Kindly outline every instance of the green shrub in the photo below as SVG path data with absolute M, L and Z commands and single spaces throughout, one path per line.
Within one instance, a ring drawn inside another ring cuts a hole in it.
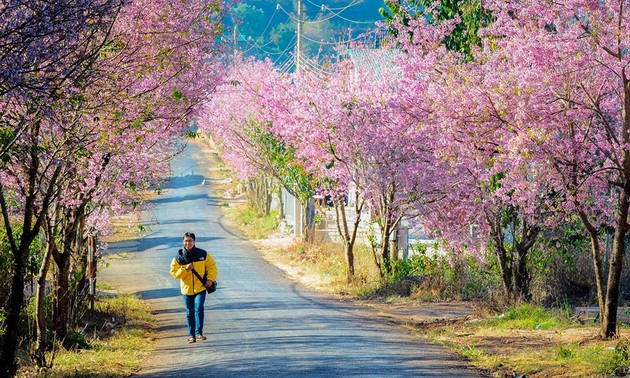
M 571 344 L 567 345 L 558 345 L 556 349 L 556 355 L 557 359 L 564 360 L 570 360 L 576 358 L 577 354 L 577 351 L 579 348 L 577 344 Z
M 409 281 L 416 282 L 415 292 L 419 296 L 458 299 L 472 299 L 484 297 L 487 293 L 500 285 L 498 274 L 484 266 L 480 265 L 474 257 L 469 255 L 455 257 L 445 254 L 431 252 L 425 244 L 419 244 L 414 247 L 412 255 L 407 260 L 398 260 L 393 262 L 392 274 L 388 279 L 388 285 L 394 285 L 401 281 Z
M 90 348 L 90 344 L 84 334 L 80 332 L 75 330 L 70 330 L 63 341 L 63 345 L 66 350 L 88 349 Z
M 622 338 L 616 343 L 611 359 L 602 363 L 601 369 L 604 374 L 608 375 L 621 376 L 625 376 L 629 369 L 630 363 L 630 356 L 629 347 L 630 341 L 626 338 Z
M 234 216 L 237 223 L 244 227 L 244 231 L 249 238 L 264 238 L 269 236 L 277 229 L 278 223 L 278 214 L 276 210 L 272 211 L 267 215 L 261 215 L 253 208 L 246 206 L 240 206 L 234 209 Z
M 5 313 L 4 309 L 0 309 L 0 336 L 3 335 L 4 335 L 5 331 L 6 311 Z
M 488 321 L 489 324 L 498 327 L 512 329 L 521 329 L 540 330 L 558 327 L 570 324 L 553 313 L 553 312 L 542 307 L 529 304 L 523 304 L 523 305 L 510 309 L 501 315 Z

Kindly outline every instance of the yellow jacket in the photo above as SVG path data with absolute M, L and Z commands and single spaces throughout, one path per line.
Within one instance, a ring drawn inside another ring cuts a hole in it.
M 191 251 L 187 251 L 180 249 L 175 257 L 171 262 L 170 271 L 171 276 L 180 280 L 181 293 L 184 295 L 193 295 L 206 290 L 202 282 L 196 277 L 192 271 L 187 271 L 185 267 L 188 263 L 192 262 L 195 270 L 200 276 L 212 281 L 216 281 L 218 274 L 216 263 L 212 256 L 204 250 L 196 247 L 194 247 Z

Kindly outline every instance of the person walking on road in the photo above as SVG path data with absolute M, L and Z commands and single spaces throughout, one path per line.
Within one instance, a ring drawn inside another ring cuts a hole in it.
M 207 340 L 203 333 L 204 315 L 204 306 L 206 295 L 206 289 L 211 286 L 217 278 L 218 272 L 215 261 L 211 255 L 206 251 L 195 246 L 196 238 L 194 233 L 188 232 L 183 235 L 183 242 L 184 248 L 179 250 L 171 263 L 170 270 L 171 276 L 180 280 L 180 286 L 186 309 L 186 314 L 189 337 L 188 343 Z

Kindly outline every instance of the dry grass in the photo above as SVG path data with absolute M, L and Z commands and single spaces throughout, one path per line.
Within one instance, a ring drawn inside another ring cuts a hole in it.
M 504 377 L 524 376 L 531 377 L 599 377 L 614 376 L 614 369 L 627 367 L 627 361 L 613 362 L 621 356 L 614 350 L 618 343 L 630 336 L 630 330 L 622 330 L 620 340 L 601 340 L 597 335 L 597 330 L 593 327 L 582 327 L 574 325 L 570 328 L 546 330 L 505 329 L 472 323 L 438 327 L 423 331 L 428 336 L 469 358 L 474 365 L 490 372 L 495 376 Z
M 133 239 L 140 236 L 141 230 L 138 226 L 139 224 L 139 215 L 135 214 L 127 214 L 118 216 L 113 219 L 113 225 L 111 234 L 102 238 L 102 241 L 109 243 L 113 243 Z
M 80 341 L 75 347 L 65 349 L 60 342 L 55 343 L 54 360 L 53 369 L 37 369 L 24 363 L 18 375 L 24 377 L 43 377 L 58 378 L 81 377 L 127 377 L 137 371 L 143 362 L 153 350 L 153 319 L 146 304 L 136 297 L 125 295 L 100 297 L 95 303 L 95 311 L 88 313 L 84 318 L 85 328 L 79 333 L 74 333 L 74 339 Z M 47 358 L 51 360 L 54 352 L 49 352 Z
M 381 282 L 370 251 L 366 248 L 357 248 L 355 255 L 355 276 L 349 283 L 346 277 L 346 268 L 342 245 L 328 242 L 312 243 L 306 243 L 302 241 L 296 241 L 289 237 L 276 236 L 265 239 L 253 241 L 264 258 L 273 263 L 285 271 L 289 277 L 309 287 L 335 295 L 357 297 L 380 286 Z

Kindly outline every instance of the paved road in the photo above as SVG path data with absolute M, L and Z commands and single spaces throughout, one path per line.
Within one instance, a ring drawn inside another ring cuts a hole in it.
M 212 196 L 208 183 L 206 154 L 197 144 L 190 144 L 174 165 L 174 172 L 165 192 L 155 202 L 155 209 L 145 217 L 152 225 L 152 233 L 137 241 L 113 244 L 110 253 L 131 252 L 132 258 L 114 261 L 99 272 L 99 279 L 113 284 L 126 291 L 135 291 L 151 303 L 158 320 L 157 350 L 139 373 L 138 377 L 447 377 L 476 377 L 480 374 L 443 348 L 417 337 L 403 329 L 366 316 L 362 309 L 303 289 L 284 277 L 281 271 L 260 258 L 254 247 L 235 230 L 225 225 L 218 198 Z M 197 234 L 197 245 L 210 251 L 218 263 L 220 288 L 207 299 L 205 333 L 209 339 L 205 342 L 187 344 L 184 309 L 177 282 L 168 273 L 169 263 L 181 243 L 181 236 L 186 230 Z

